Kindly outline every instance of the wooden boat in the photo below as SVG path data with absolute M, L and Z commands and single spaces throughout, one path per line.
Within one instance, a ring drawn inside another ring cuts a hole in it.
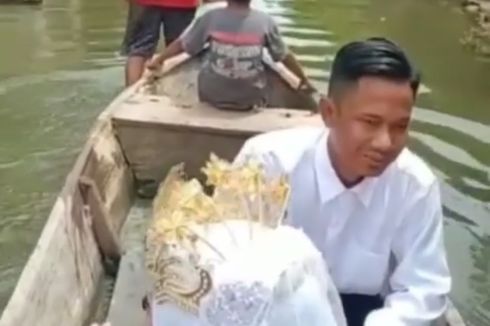
M 140 185 L 160 182 L 172 166 L 184 161 L 187 174 L 195 177 L 212 150 L 223 158 L 232 159 L 247 138 L 260 132 L 305 124 L 320 124 L 320 118 L 307 110 L 316 107 L 310 95 L 297 92 L 291 86 L 298 81 L 281 66 L 268 68 L 270 108 L 246 113 L 224 112 L 197 102 L 195 87 L 195 76 L 199 59 L 188 60 L 184 55 L 167 61 L 164 77 L 149 84 L 141 82 L 121 93 L 99 116 L 56 201 L 39 240 L 0 319 L 0 326 L 41 326 L 64 325 L 77 326 L 86 325 L 95 320 L 110 320 L 113 326 L 133 326 L 144 325 L 145 314 L 140 304 L 146 287 L 142 259 L 142 236 L 150 202 L 140 200 L 136 194 Z M 452 305 L 437 325 L 461 326 L 465 324 Z M 112 288 L 106 284 L 116 283 Z

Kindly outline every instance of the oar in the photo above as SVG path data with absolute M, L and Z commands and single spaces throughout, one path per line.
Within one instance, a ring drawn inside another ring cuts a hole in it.
M 273 62 L 268 56 L 264 56 L 264 62 L 280 76 L 292 89 L 299 91 L 303 91 L 312 97 L 317 106 L 318 106 L 322 98 L 321 94 L 316 88 L 308 89 L 302 88 L 301 79 L 286 67 L 283 63 L 279 62 Z

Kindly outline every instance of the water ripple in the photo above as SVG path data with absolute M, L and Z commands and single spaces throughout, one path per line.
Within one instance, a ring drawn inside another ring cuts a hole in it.
M 323 30 L 315 28 L 304 27 L 290 26 L 286 25 L 281 27 L 281 31 L 284 33 L 292 35 L 306 35 L 311 36 L 315 35 L 322 36 L 332 35 L 333 33 L 330 31 Z
M 473 121 L 445 113 L 424 108 L 416 108 L 414 116 L 415 120 L 426 122 L 435 125 L 440 125 L 473 137 L 475 141 L 481 142 L 486 144 L 490 144 L 490 126 L 484 124 L 480 122 Z
M 305 48 L 309 47 L 313 47 L 328 48 L 336 46 L 335 42 L 329 41 L 316 38 L 317 39 L 299 38 L 295 37 L 283 36 L 284 41 L 288 44 L 292 46 Z
M 415 138 L 428 145 L 441 156 L 446 158 L 451 161 L 486 173 L 490 178 L 490 167 L 484 164 L 476 159 L 463 149 L 436 137 L 429 134 L 420 132 L 412 131 L 411 136 Z

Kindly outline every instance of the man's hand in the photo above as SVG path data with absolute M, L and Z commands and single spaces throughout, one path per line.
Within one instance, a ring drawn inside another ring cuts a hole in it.
M 155 56 L 151 59 L 147 61 L 146 66 L 147 69 L 154 72 L 160 70 L 162 66 L 164 63 L 164 58 L 160 55 L 156 55 L 158 56 Z
M 303 79 L 302 81 L 301 79 L 299 86 L 298 84 L 298 89 L 299 91 L 303 91 L 307 93 L 312 93 L 317 92 L 317 89 L 313 86 L 309 80 L 310 79 Z
M 147 80 L 147 81 L 152 80 L 158 78 L 163 64 L 164 64 L 164 60 L 161 55 L 157 55 L 147 61 L 145 65 L 147 69 L 144 73 L 143 78 Z

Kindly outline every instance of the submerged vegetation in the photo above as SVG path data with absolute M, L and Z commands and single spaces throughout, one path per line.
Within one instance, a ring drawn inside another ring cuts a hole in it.
M 461 40 L 462 44 L 470 48 L 480 55 L 490 56 L 490 0 L 464 0 L 462 3 L 463 8 L 469 15 L 473 21 L 472 27 L 467 31 Z

